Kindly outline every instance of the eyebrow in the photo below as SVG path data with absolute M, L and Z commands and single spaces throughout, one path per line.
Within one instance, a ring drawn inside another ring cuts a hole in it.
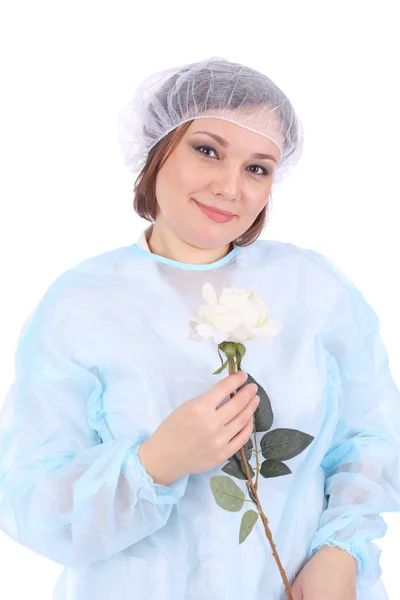
M 218 142 L 225 148 L 229 147 L 229 143 L 220 136 L 217 134 L 205 131 L 195 131 L 197 132 L 193 132 L 193 134 L 204 134 L 208 135 L 213 138 Z M 277 162 L 274 156 L 268 154 L 258 153 L 253 153 L 251 156 L 255 158 L 262 159 L 269 159 L 277 163 Z

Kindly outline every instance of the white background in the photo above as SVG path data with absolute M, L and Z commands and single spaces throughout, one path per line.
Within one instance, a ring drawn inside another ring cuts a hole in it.
M 133 176 L 122 164 L 122 156 L 115 134 L 117 112 L 129 101 L 137 84 L 151 72 L 216 55 L 262 70 L 290 97 L 305 127 L 306 139 L 303 160 L 274 197 L 272 219 L 263 237 L 285 241 L 322 252 L 346 272 L 364 294 L 381 319 L 381 333 L 388 349 L 393 376 L 400 384 L 400 292 L 398 282 L 400 247 L 398 231 L 399 201 L 399 109 L 400 101 L 398 59 L 400 51 L 396 2 L 337 1 L 333 2 L 239 2 L 182 2 L 86 1 L 14 1 L 3 5 L 0 35 L 2 70 L 1 110 L 0 251 L 2 284 L 0 320 L 0 406 L 13 377 L 14 351 L 22 322 L 53 280 L 62 272 L 85 258 L 116 247 L 133 243 L 147 223 L 132 212 Z M 22 547 L 0 532 L 0 598 L 11 599 L 49 600 L 61 566 Z M 383 578 L 390 600 L 398 598 L 398 548 L 400 521 L 399 514 L 385 514 L 390 529 L 381 541 Z

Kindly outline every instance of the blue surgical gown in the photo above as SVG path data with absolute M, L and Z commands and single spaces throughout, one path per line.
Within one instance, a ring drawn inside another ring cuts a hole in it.
M 237 247 L 212 264 L 186 264 L 149 252 L 144 231 L 137 243 L 104 252 L 69 268 L 53 281 L 22 326 L 15 354 L 15 375 L 0 414 L 0 527 L 7 535 L 24 546 L 64 566 L 54 590 L 53 600 L 206 600 L 286 600 L 284 586 L 260 519 L 244 542 L 239 544 L 240 512 L 228 512 L 217 505 L 210 487 L 210 477 L 221 474 L 226 461 L 205 472 L 185 475 L 168 486 L 155 483 L 138 458 L 138 447 L 182 403 L 204 393 L 229 373 L 212 374 L 221 365 L 215 341 L 188 339 L 190 321 L 202 303 L 202 285 L 209 281 L 219 294 L 226 285 L 257 292 L 283 326 L 278 335 L 247 343 L 242 367 L 264 388 L 270 398 L 274 416 L 273 428 L 294 428 L 315 437 L 302 453 L 288 461 L 290 475 L 258 479 L 258 494 L 284 568 L 291 584 L 305 563 L 321 545 L 339 546 L 357 560 L 357 600 L 386 600 L 379 560 L 381 549 L 371 541 L 385 535 L 387 526 L 380 513 L 400 509 L 400 396 L 389 367 L 387 353 L 379 332 L 379 318 L 358 289 L 332 262 L 316 251 L 279 241 L 259 240 L 246 247 Z M 235 480 L 247 495 L 245 481 Z

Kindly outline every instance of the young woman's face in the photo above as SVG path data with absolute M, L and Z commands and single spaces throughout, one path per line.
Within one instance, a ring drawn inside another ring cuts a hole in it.
M 228 121 L 211 117 L 194 120 L 176 147 L 157 174 L 156 187 L 156 196 L 159 208 L 156 221 L 161 220 L 163 227 L 167 226 L 179 238 L 199 248 L 212 248 L 221 247 L 231 242 L 247 231 L 267 203 L 280 155 L 279 147 L 268 138 Z M 197 203 L 231 212 L 234 216 L 230 221 L 219 222 L 211 218 L 201 209 Z M 253 156 L 257 153 L 270 156 L 265 158 Z

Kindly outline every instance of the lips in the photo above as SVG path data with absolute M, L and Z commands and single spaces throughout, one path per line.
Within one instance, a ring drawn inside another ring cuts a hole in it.
M 221 214 L 221 213 L 211 209 L 206 206 L 201 204 L 196 201 L 194 201 L 198 208 L 210 219 L 216 222 L 221 223 L 226 223 L 232 220 L 235 215 L 231 213 L 225 214 Z
M 225 211 L 221 209 L 219 209 L 213 206 L 205 205 L 195 200 L 195 202 L 207 210 L 210 211 L 214 212 L 218 214 L 230 217 L 233 217 L 234 215 L 233 213 L 229 211 Z

